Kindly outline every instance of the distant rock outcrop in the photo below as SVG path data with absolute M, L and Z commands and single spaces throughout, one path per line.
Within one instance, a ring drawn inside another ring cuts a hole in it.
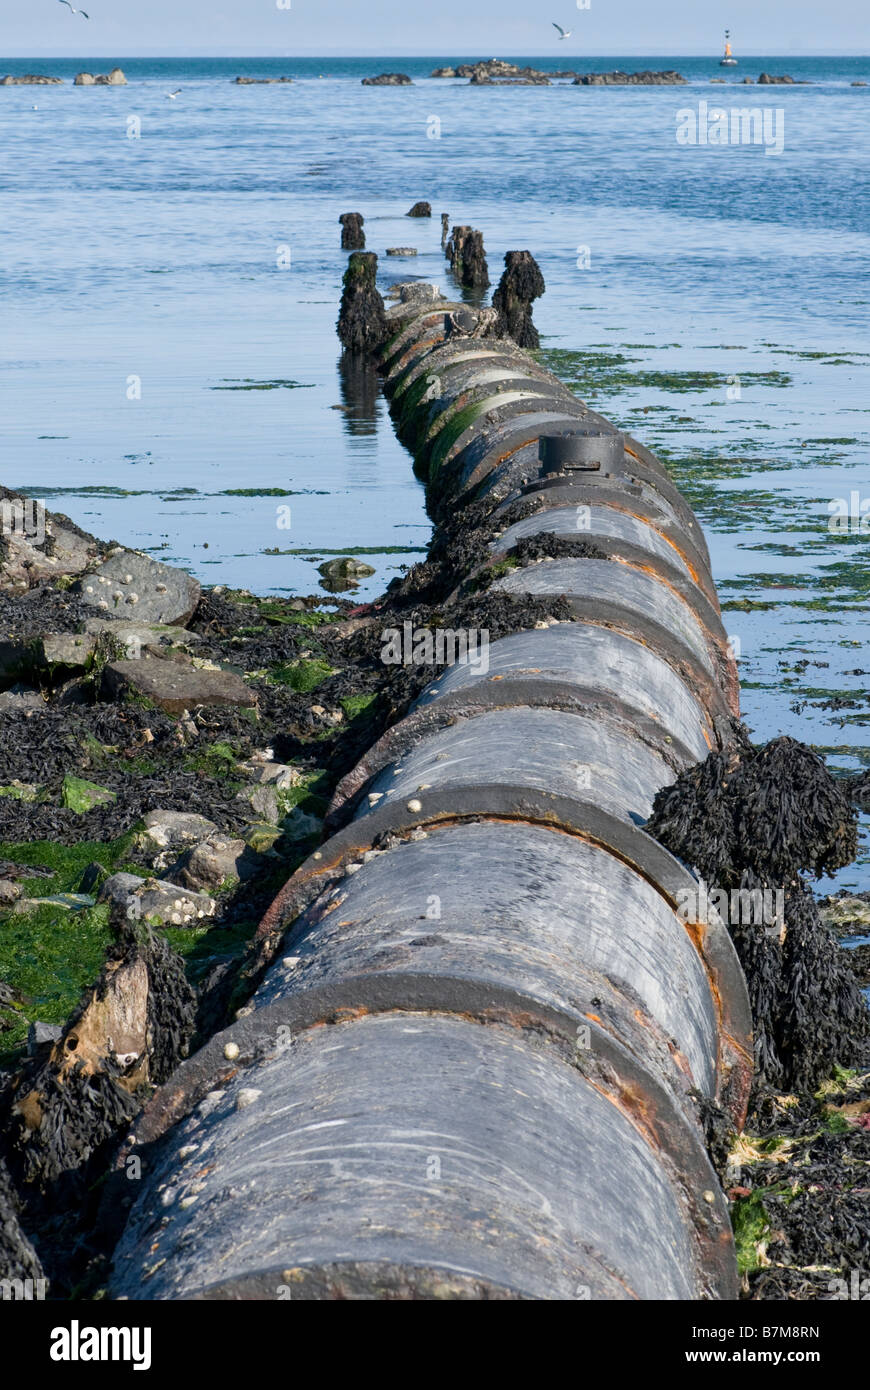
M 763 71 L 758 78 L 758 84 L 763 85 L 781 84 L 792 85 L 796 85 L 794 79 L 788 75 L 771 75 Z
M 19 76 L 6 75 L 0 81 L 0 85 L 8 86 L 11 85 L 58 85 L 63 83 L 64 79 L 44 75 L 34 74 L 26 74 Z
M 107 85 L 127 85 L 127 80 L 123 71 L 119 67 L 115 67 L 107 74 L 92 74 L 88 72 L 81 72 L 75 76 L 75 85 L 82 86 Z
M 237 76 L 234 80 L 236 84 L 243 85 L 264 85 L 288 83 L 292 83 L 293 79 L 285 76 L 279 77 L 275 77 L 259 78 L 243 76 Z
M 612 72 L 579 74 L 574 80 L 574 85 L 674 85 L 685 84 L 686 80 L 681 74 L 674 70 L 657 71 L 645 70 L 630 74 L 617 70 Z
M 405 216 L 419 218 L 430 218 L 432 215 L 431 203 L 424 201 L 417 201 L 411 208 Z
M 396 86 L 412 85 L 411 78 L 405 74 L 399 73 L 386 73 L 373 77 L 362 79 L 362 85 L 383 86 L 387 85 Z

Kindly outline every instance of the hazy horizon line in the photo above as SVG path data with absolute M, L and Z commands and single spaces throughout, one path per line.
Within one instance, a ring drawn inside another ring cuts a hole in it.
M 444 58 L 448 56 L 442 50 L 398 51 L 385 48 L 350 52 L 297 50 L 293 53 L 270 51 L 238 52 L 234 50 L 206 53 L 184 50 L 165 52 L 131 52 L 119 55 L 128 59 L 191 58 L 208 59 L 290 59 L 294 58 L 365 59 L 380 57 L 399 58 Z M 659 48 L 630 53 L 613 50 L 585 50 L 581 55 L 564 52 L 545 54 L 540 52 L 508 51 L 509 58 L 534 58 L 555 61 L 564 58 L 575 61 L 604 57 L 631 59 L 669 56 L 717 61 L 719 51 L 707 53 L 676 49 Z M 741 50 L 740 62 L 758 57 L 777 58 L 870 58 L 870 52 L 820 49 L 811 51 L 801 48 L 776 52 L 766 49 Z M 82 58 L 108 57 L 118 53 L 117 49 L 105 50 L 94 49 L 86 52 L 59 53 L 46 51 L 10 52 L 0 56 L 0 67 L 4 61 L 32 58 L 65 60 Z M 470 54 L 459 53 L 452 61 L 467 61 Z

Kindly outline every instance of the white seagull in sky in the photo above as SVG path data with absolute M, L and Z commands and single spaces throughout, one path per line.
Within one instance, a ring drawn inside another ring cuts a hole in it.
M 166 94 L 168 100 L 175 100 L 180 93 L 184 89 L 178 89 L 172 93 Z
M 67 5 L 73 15 L 80 14 L 84 19 L 89 19 L 88 13 L 77 9 L 71 4 L 71 0 L 59 0 L 59 2 Z
M 553 26 L 557 29 L 560 39 L 563 40 L 571 36 L 574 31 L 565 31 L 560 25 L 553 22 Z

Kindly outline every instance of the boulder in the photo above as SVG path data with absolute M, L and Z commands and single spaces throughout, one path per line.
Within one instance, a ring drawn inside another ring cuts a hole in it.
M 246 788 L 237 793 L 236 799 L 245 809 L 245 815 L 252 811 L 260 822 L 274 824 L 278 823 L 280 815 L 277 793 L 273 785 L 267 784 Z
M 259 85 L 284 84 L 290 83 L 294 80 L 285 76 L 280 77 L 260 78 L 237 76 L 234 82 L 239 85 Z
M 450 79 L 455 78 L 459 75 L 456 68 L 448 66 L 436 69 L 430 74 L 431 78 L 446 78 Z
M 374 77 L 362 79 L 362 85 L 381 86 L 397 86 L 412 85 L 411 78 L 405 74 L 399 73 L 385 73 Z
M 27 74 L 20 76 L 5 75 L 0 81 L 0 85 L 58 85 L 63 83 L 64 79 L 38 74 Z
M 42 1047 L 53 1045 L 62 1037 L 62 1028 L 58 1025 L 53 1025 L 40 1021 L 35 1021 L 30 1024 L 27 1037 L 27 1051 L 29 1056 L 35 1056 Z
M 4 878 L 0 878 L 0 910 L 10 907 L 20 896 L 21 890 L 14 882 Z
M 95 616 L 111 616 L 139 624 L 184 625 L 194 613 L 201 596 L 200 583 L 185 571 L 160 563 L 137 551 L 123 550 L 112 555 L 96 569 L 82 578 L 74 588 L 84 602 L 96 609 Z
M 45 709 L 45 702 L 40 692 L 22 685 L 15 685 L 11 689 L 0 694 L 0 712 L 25 713 Z
M 412 206 L 406 215 L 409 217 L 420 218 L 431 218 L 432 214 L 431 203 L 424 201 L 419 201 Z
M 244 840 L 216 832 L 184 853 L 166 875 L 166 881 L 194 893 L 204 890 L 215 891 L 229 880 L 240 880 L 251 876 L 258 867 L 257 857 Z
M 250 759 L 239 764 L 240 769 L 257 784 L 274 786 L 278 790 L 284 790 L 299 785 L 303 780 L 303 775 L 297 768 L 279 763 L 271 759 L 254 756 Z
M 131 693 L 146 698 L 170 714 L 179 714 L 199 706 L 228 706 L 251 707 L 257 703 L 253 692 L 237 674 L 222 670 L 203 670 L 156 658 L 125 660 L 108 664 L 103 673 L 104 688 L 115 699 Z
M 62 634 L 46 634 L 37 639 L 34 647 L 36 660 L 41 667 L 46 668 L 61 666 L 84 669 L 96 648 L 97 638 L 92 634 Z
M 135 847 L 137 853 L 151 862 L 153 867 L 164 869 L 174 860 L 178 852 L 201 841 L 219 830 L 215 823 L 200 814 L 184 812 L 156 810 L 147 813 L 144 819 L 144 829 L 136 836 Z
M 100 891 L 100 899 L 126 908 L 129 915 L 146 921 L 153 925 L 172 926 L 195 926 L 213 916 L 216 910 L 216 903 L 206 895 L 191 891 L 174 883 L 151 878 L 147 879 L 128 873 L 116 873 L 109 878 Z
M 655 71 L 644 70 L 630 74 L 617 70 L 611 72 L 580 74 L 574 79 L 574 85 L 674 85 L 685 84 L 686 80 L 681 74 L 674 70 Z
M 0 521 L 2 525 L 2 542 L 0 546 L 0 589 L 14 591 L 29 591 L 42 582 L 51 582 L 60 578 L 80 575 L 100 553 L 100 546 L 96 539 L 76 527 L 68 518 L 47 512 L 33 499 L 22 498 L 6 489 L 0 488 Z
M 99 74 L 95 75 L 88 72 L 81 72 L 75 76 L 75 85 L 83 86 L 106 85 L 127 85 L 127 80 L 123 71 L 119 67 L 115 67 L 107 74 Z
M 386 255 L 392 257 L 412 257 L 418 254 L 417 248 L 411 247 L 392 247 L 386 249 Z
M 84 625 L 85 633 L 97 636 L 108 632 L 125 650 L 129 659 L 135 659 L 143 654 L 159 657 L 168 656 L 173 649 L 181 648 L 195 650 L 203 641 L 199 635 L 181 627 L 169 625 L 128 623 L 120 620 L 95 618 L 86 620 Z
M 776 84 L 795 85 L 794 79 L 788 75 L 775 76 L 764 72 L 759 75 L 758 82 L 759 85 L 771 85 Z

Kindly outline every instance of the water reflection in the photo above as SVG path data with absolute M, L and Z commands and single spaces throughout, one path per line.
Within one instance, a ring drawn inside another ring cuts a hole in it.
M 376 434 L 383 407 L 379 375 L 371 358 L 365 354 L 348 351 L 342 354 L 338 364 L 341 399 L 344 407 L 344 422 L 347 433 L 355 437 L 369 437 Z

